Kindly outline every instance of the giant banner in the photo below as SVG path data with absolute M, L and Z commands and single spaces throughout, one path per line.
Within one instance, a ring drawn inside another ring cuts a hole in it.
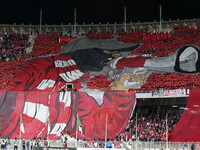
M 87 92 L 89 93 L 81 92 L 41 92 L 31 91 L 27 92 L 19 91 L 1 91 L 0 104 L 0 134 L 2 138 L 8 137 L 13 138 L 33 139 L 34 137 L 39 138 L 39 137 L 44 138 L 45 137 L 54 140 L 59 138 L 62 131 L 71 131 L 72 135 L 76 139 L 76 131 L 78 138 L 94 139 L 104 138 L 106 134 L 108 138 L 114 138 L 122 132 L 126 127 L 134 109 L 135 103 L 135 96 L 134 92 L 125 92 L 119 91 L 113 92 Z M 105 133 L 105 132 L 107 128 L 107 133 Z M 79 124 L 77 125 L 78 120 Z
M 136 102 L 134 90 L 141 87 L 145 82 L 150 72 L 167 72 L 190 73 L 196 73 L 200 72 L 200 60 L 199 58 L 200 48 L 194 45 L 187 45 L 180 48 L 175 52 L 165 57 L 157 58 L 129 55 L 129 52 L 141 45 L 137 44 L 126 44 L 116 41 L 116 39 L 110 40 L 105 40 L 96 41 L 84 38 L 80 38 L 69 43 L 63 50 L 61 54 L 35 58 L 26 61 L 22 68 L 18 70 L 14 76 L 0 93 L 0 136 L 3 137 L 31 139 L 35 137 L 54 139 L 58 139 L 62 131 L 71 131 L 73 137 L 89 139 L 95 139 L 104 138 L 106 133 L 108 138 L 114 138 L 118 135 L 127 127 L 128 121 L 132 114 Z

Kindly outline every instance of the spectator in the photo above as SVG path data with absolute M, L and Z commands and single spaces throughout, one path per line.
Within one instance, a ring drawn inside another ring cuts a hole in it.
M 5 139 L 5 143 L 4 150 L 7 150 L 8 140 Z
M 26 143 L 27 150 L 29 150 L 30 143 L 28 139 Z
M 5 146 L 5 141 L 6 140 L 2 139 L 1 144 L 1 150 L 4 150 Z
M 63 143 L 63 147 L 67 147 L 67 141 L 64 141 Z
M 187 145 L 188 144 L 184 143 L 183 150 L 187 150 Z
M 112 144 L 108 138 L 107 140 L 106 147 L 108 148 L 112 148 Z
M 24 139 L 22 141 L 22 150 L 25 150 L 25 147 L 26 143 Z
M 44 142 L 44 147 L 48 147 L 48 142 L 45 137 Z
M 18 150 L 18 141 L 16 137 L 15 136 L 14 145 L 14 150 Z
M 30 143 L 30 150 L 33 150 L 33 142 L 31 138 Z
M 195 150 L 195 146 L 194 142 L 192 142 L 191 149 L 191 150 Z
M 98 146 L 98 144 L 95 138 L 94 141 L 94 147 L 97 148 Z

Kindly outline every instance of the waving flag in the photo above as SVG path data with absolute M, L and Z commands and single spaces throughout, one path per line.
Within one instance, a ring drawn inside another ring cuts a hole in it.
M 22 114 L 20 117 L 20 132 L 25 133 L 23 122 L 22 118 Z
M 80 119 L 77 113 L 77 124 L 79 132 L 83 133 L 82 132 L 82 125 L 80 121 Z

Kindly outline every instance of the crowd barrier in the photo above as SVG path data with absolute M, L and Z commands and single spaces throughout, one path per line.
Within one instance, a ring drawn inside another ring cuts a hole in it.
M 148 142 L 134 141 L 126 142 L 124 141 L 120 143 L 121 147 L 117 148 L 113 147 L 112 150 L 118 149 L 119 150 L 191 150 L 191 148 L 192 142 L 184 142 L 186 143 L 180 142 Z M 39 147 L 34 147 L 33 150 L 77 150 L 97 150 L 110 149 L 108 148 L 100 148 L 96 147 L 86 148 L 85 145 L 89 141 L 80 141 L 76 142 L 76 140 L 69 141 L 68 139 L 67 143 L 67 147 L 63 147 L 63 142 L 60 140 L 56 140 L 58 141 L 50 141 L 50 145 L 49 147 L 45 147 L 41 141 L 42 145 Z M 7 146 L 7 150 L 13 150 L 14 148 L 14 140 L 10 140 L 9 144 Z M 199 150 L 200 148 L 200 142 L 194 142 L 195 146 L 195 150 Z M 18 145 L 18 150 L 22 150 L 22 146 Z M 128 143 L 130 144 L 130 147 L 127 147 Z M 24 149 L 27 150 L 27 149 L 28 148 Z M 92 142 L 91 140 L 90 142 Z M 30 148 L 28 149 L 30 150 Z

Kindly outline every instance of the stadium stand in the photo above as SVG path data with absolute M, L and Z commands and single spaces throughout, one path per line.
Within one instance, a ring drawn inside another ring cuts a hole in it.
M 123 32 L 118 36 L 118 40 L 126 43 L 131 43 L 129 42 L 138 43 L 142 43 L 143 41 L 143 36 L 144 32 L 134 31 L 130 31 L 128 32 Z
M 165 56 L 171 53 L 176 51 L 176 49 L 187 44 L 192 44 L 200 46 L 200 29 L 193 29 L 180 27 L 175 30 L 173 34 L 169 38 L 169 34 L 165 34 L 164 39 L 162 38 L 154 40 L 153 36 L 148 37 L 152 40 L 144 40 L 145 33 L 136 31 L 123 32 L 117 37 L 119 41 L 130 43 L 130 42 L 143 43 L 143 45 L 136 50 L 129 53 L 129 55 L 144 55 L 160 57 Z M 7 45 L 2 46 L 2 51 L 9 52 L 6 54 L 13 54 L 12 60 L 16 59 L 24 61 L 26 57 L 27 58 L 35 57 L 44 55 L 55 54 L 59 54 L 61 50 L 61 46 L 75 38 L 70 37 L 61 39 L 61 42 L 59 43 L 60 34 L 56 33 L 48 34 L 38 34 L 35 40 L 32 52 L 26 55 L 24 50 L 28 44 L 27 40 L 29 35 L 22 35 L 13 33 L 5 36 L 7 41 L 8 40 Z M 148 90 L 152 91 L 157 90 L 160 88 L 168 89 L 185 88 L 195 88 L 199 87 L 200 83 L 199 76 L 198 74 L 193 75 L 187 74 L 165 73 L 152 73 L 148 78 L 145 83 L 140 89 L 136 89 L 136 91 L 141 92 Z M 99 33 L 91 32 L 86 34 L 86 36 L 92 39 L 102 39 L 113 38 L 114 34 L 110 32 L 103 32 Z M 18 39 L 21 42 L 13 42 L 15 43 L 19 44 L 8 47 L 9 43 L 12 43 L 13 39 Z M 161 37 L 162 34 L 154 34 L 158 37 Z M 197 79 L 192 81 L 191 78 Z M 13 50 L 17 50 L 17 54 Z M 3 78 L 0 80 L 5 81 Z M 19 47 L 20 44 L 23 47 Z M 22 39 L 20 40 L 20 35 Z M 11 39 L 7 38 L 10 37 Z
M 153 34 L 152 34 L 151 33 L 147 34 L 144 34 L 143 37 L 143 41 L 151 41 L 164 40 L 170 38 L 171 35 L 168 33 Z
M 130 55 L 145 55 L 147 54 L 152 56 L 161 57 L 166 56 L 173 52 L 175 52 L 178 48 L 187 44 L 193 44 L 199 46 L 199 35 L 200 31 L 199 29 L 181 28 L 177 28 L 171 36 L 172 37 L 164 40 L 160 40 L 154 41 L 155 40 L 147 41 L 143 41 L 143 45 L 135 51 L 131 51 Z M 146 83 L 140 88 L 142 89 L 136 89 L 141 92 L 145 91 L 148 89 L 152 91 L 154 90 L 158 90 L 158 88 L 170 89 L 185 88 L 195 88 L 199 87 L 199 74 L 192 75 L 188 74 L 165 73 L 164 73 L 152 73 L 148 78 Z M 191 78 L 195 78 L 197 80 L 191 80 Z
M 103 31 L 99 33 L 93 32 L 89 32 L 84 35 L 92 39 L 97 39 L 95 40 L 100 39 L 110 39 L 114 37 L 114 33 L 112 33 L 108 31 L 108 32 Z
M 10 53 L 14 56 L 9 56 L 10 62 L 0 62 L 1 69 L 0 74 L 1 83 L 0 85 L 0 89 L 3 89 L 7 83 L 21 66 L 27 57 L 28 58 L 50 55 L 51 54 L 60 54 L 62 46 L 74 39 L 73 37 L 64 38 L 60 38 L 60 34 L 56 33 L 48 34 L 38 34 L 35 40 L 32 52 L 30 54 L 26 54 L 25 50 L 28 45 L 28 35 L 23 35 L 17 34 L 11 33 L 13 34 L 7 34 L 3 39 L 4 43 L 1 43 L 2 55 L 6 53 L 6 58 Z M 168 34 L 152 34 L 150 35 L 146 33 L 137 31 L 123 32 L 117 37 L 119 41 L 127 43 L 143 43 L 143 45 L 136 50 L 129 53 L 129 55 L 146 55 L 150 56 L 161 57 L 166 56 L 173 52 L 175 52 L 178 48 L 187 44 L 192 44 L 200 46 L 200 29 L 182 28 L 177 28 L 172 35 Z M 145 84 L 140 88 L 135 90 L 138 92 L 155 91 L 161 88 L 165 90 L 177 89 L 200 88 L 200 78 L 199 74 L 191 74 L 165 73 L 160 73 L 152 72 L 147 79 Z M 141 141 L 149 141 L 153 140 L 158 141 L 165 141 L 165 130 L 166 132 L 165 120 L 163 116 L 158 116 L 153 114 L 146 116 L 140 115 L 138 119 L 138 125 L 137 127 L 138 131 L 137 135 Z M 91 32 L 85 35 L 92 39 L 109 39 L 115 37 L 114 33 L 108 32 L 94 33 L 96 32 Z M 128 131 L 125 131 L 119 136 L 125 140 L 129 139 L 133 139 L 136 137 L 129 135 L 136 132 L 136 127 L 134 122 L 135 118 L 133 118 L 129 125 Z M 174 127 L 178 121 L 181 115 L 179 114 L 170 114 L 168 122 L 169 126 L 169 133 L 171 133 Z M 110 85 L 106 81 L 106 84 L 100 85 L 106 88 Z M 89 82 L 89 86 L 93 87 L 93 84 Z M 4 61 L 7 59 L 2 56 L 2 60 Z M 107 78 L 104 75 L 103 79 Z
M 60 53 L 61 49 L 61 44 L 59 42 L 60 34 L 56 33 L 51 33 L 53 34 L 38 34 L 36 38 L 35 39 L 35 40 L 32 52 L 30 53 L 28 57 L 47 56 L 46 55 L 52 54 L 56 54 Z
M 179 120 L 181 116 L 181 114 L 179 113 L 168 114 L 168 125 L 166 125 L 166 116 L 162 114 L 153 114 L 153 113 L 149 115 L 139 114 L 137 115 L 139 116 L 137 119 L 137 124 L 136 123 L 136 117 L 134 117 L 130 120 L 129 125 L 125 132 L 120 135 L 122 137 L 119 137 L 126 141 L 130 139 L 134 141 L 136 140 L 136 136 L 135 134 L 137 130 L 137 136 L 139 139 L 141 141 L 166 141 L 166 127 L 168 127 L 168 133 L 170 134 L 175 126 Z M 136 124 L 137 126 L 137 129 L 136 128 Z
M 9 80 L 10 80 L 19 68 L 21 68 L 22 65 L 24 61 L 10 61 L 6 62 L 0 62 L 0 90 L 4 88 Z
M 30 43 L 28 42 L 29 36 L 28 34 L 23 34 L 11 32 L 3 32 L 3 33 L 0 40 L 0 55 L 1 59 L 0 66 L 0 89 L 3 89 L 8 81 L 11 79 L 16 72 L 22 65 L 26 58 L 26 51 L 25 49 L 30 46 L 29 45 Z
M 1 60 L 4 61 L 10 61 L 10 60 L 14 61 L 18 61 L 24 59 L 25 55 L 26 55 L 26 51 L 24 50 L 31 44 L 28 41 L 28 39 L 29 35 L 25 34 L 16 33 L 12 32 L 4 32 L 0 41 L 0 48 Z

